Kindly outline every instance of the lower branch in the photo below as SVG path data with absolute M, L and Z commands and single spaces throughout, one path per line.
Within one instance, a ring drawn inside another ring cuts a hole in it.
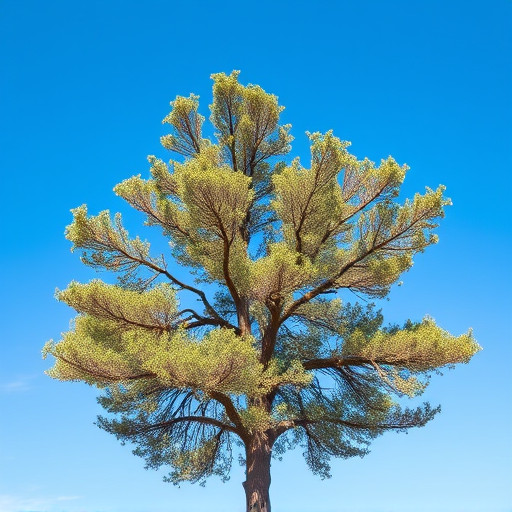
M 249 434 L 247 430 L 243 425 L 241 418 L 236 409 L 230 397 L 222 393 L 214 391 L 209 391 L 207 394 L 212 398 L 218 401 L 224 407 L 226 414 L 230 420 L 236 427 L 236 432 L 245 443 L 249 438 Z
M 176 424 L 186 422 L 192 422 L 210 425 L 220 428 L 218 429 L 229 431 L 238 434 L 238 432 L 236 428 L 230 425 L 224 423 L 214 418 L 202 416 L 182 416 L 177 418 L 142 427 L 133 431 L 128 435 L 137 435 L 168 428 Z

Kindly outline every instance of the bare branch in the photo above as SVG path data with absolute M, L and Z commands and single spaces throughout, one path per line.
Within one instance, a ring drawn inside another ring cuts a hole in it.
M 358 430 L 374 431 L 391 430 L 403 430 L 409 428 L 418 427 L 424 424 L 422 421 L 415 420 L 393 423 L 380 423 L 376 424 L 368 423 L 360 423 L 327 416 L 323 417 L 319 417 L 314 419 L 310 418 L 305 418 L 282 421 L 273 429 L 274 434 L 276 438 L 280 435 L 289 430 L 298 427 L 302 427 L 306 429 L 308 425 L 312 425 L 320 423 L 331 423 L 348 427 L 348 428 Z
M 243 425 L 241 418 L 234 405 L 230 397 L 222 393 L 215 391 L 210 391 L 206 394 L 214 399 L 224 406 L 227 415 L 230 420 L 235 426 L 237 430 L 237 434 L 241 437 L 242 440 L 247 441 L 249 434 L 247 430 Z
M 137 435 L 146 433 L 157 430 L 162 430 L 167 429 L 178 423 L 191 422 L 215 426 L 222 430 L 226 430 L 238 434 L 238 429 L 235 427 L 222 422 L 214 418 L 203 416 L 181 416 L 173 419 L 141 427 L 137 430 L 133 431 L 128 435 Z

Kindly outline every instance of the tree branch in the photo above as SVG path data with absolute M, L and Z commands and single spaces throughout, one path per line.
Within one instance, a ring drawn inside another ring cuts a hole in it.
M 155 272 L 166 276 L 170 281 L 178 286 L 182 289 L 190 291 L 195 294 L 198 295 L 208 313 L 210 313 L 217 322 L 218 323 L 214 325 L 218 325 L 223 327 L 236 329 L 236 327 L 231 324 L 220 316 L 207 299 L 205 294 L 202 290 L 186 284 L 173 276 L 164 268 L 162 268 L 151 262 L 130 254 L 120 249 L 116 249 L 126 257 L 139 264 L 149 268 Z
M 206 393 L 212 398 L 218 401 L 222 405 L 223 405 L 227 415 L 230 420 L 235 426 L 237 430 L 236 434 L 237 433 L 243 441 L 247 441 L 249 436 L 247 429 L 243 425 L 241 418 L 232 401 L 229 396 L 219 392 L 215 391 L 210 391 Z
M 319 417 L 314 419 L 305 418 L 282 421 L 273 429 L 273 434 L 277 437 L 275 439 L 288 430 L 298 427 L 304 427 L 307 431 L 307 426 L 319 423 L 332 423 L 349 427 L 350 429 L 375 431 L 386 430 L 400 430 L 424 425 L 421 421 L 411 421 L 400 423 L 380 423 L 382 424 L 361 423 L 329 417 Z
M 376 362 L 380 364 L 393 364 L 385 361 L 371 361 L 370 359 L 358 356 L 349 356 L 345 357 L 337 357 L 313 359 L 306 361 L 302 363 L 305 370 L 312 370 L 332 368 L 341 368 L 347 366 L 373 367 Z
M 338 273 L 305 294 L 291 304 L 283 315 L 280 320 L 280 324 L 287 320 L 299 306 L 308 302 L 319 295 L 334 287 L 335 287 L 335 282 L 347 271 L 355 265 L 366 258 L 370 255 L 384 248 L 389 244 L 406 233 L 418 223 L 425 219 L 423 215 L 415 219 L 396 233 L 378 244 L 375 244 L 375 240 L 369 248 L 353 260 L 344 265 Z
M 134 380 L 149 379 L 156 378 L 157 376 L 154 372 L 149 372 L 133 375 L 124 376 L 120 375 L 110 375 L 89 369 L 60 355 L 51 354 L 55 357 L 63 361 L 70 366 L 83 372 L 95 378 L 105 381 L 112 382 L 121 382 Z
M 186 422 L 192 422 L 210 425 L 217 427 L 222 430 L 226 430 L 238 434 L 238 430 L 232 426 L 224 423 L 214 418 L 202 416 L 189 416 L 183 416 L 143 427 L 128 435 L 137 435 L 150 432 L 156 430 L 165 429 L 171 427 L 176 424 Z
M 234 330 L 236 334 L 241 335 L 241 330 L 224 319 L 220 319 L 208 317 L 203 316 L 191 309 L 184 309 L 177 315 L 179 316 L 185 312 L 189 312 L 191 313 L 190 317 L 182 320 L 181 322 L 185 329 L 191 329 L 202 326 L 209 325 L 223 327 Z M 192 318 L 195 318 L 196 320 L 192 322 L 188 321 Z

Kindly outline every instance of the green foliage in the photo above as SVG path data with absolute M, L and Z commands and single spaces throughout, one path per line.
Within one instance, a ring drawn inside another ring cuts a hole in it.
M 199 97 L 192 94 L 187 98 L 179 96 L 171 103 L 172 110 L 170 114 L 164 118 L 163 123 L 168 123 L 173 129 L 176 134 L 170 134 L 161 138 L 161 143 L 165 148 L 187 156 L 191 156 L 200 151 L 201 147 L 204 143 L 201 134 L 201 130 L 204 119 L 204 117 L 198 114 Z
M 150 243 L 129 236 L 118 213 L 112 218 L 107 210 L 91 216 L 84 205 L 73 210 L 73 221 L 65 230 L 73 249 L 83 250 L 82 262 L 97 269 L 116 272 L 120 281 L 114 286 L 95 279 L 87 284 L 72 283 L 56 297 L 78 311 L 76 321 L 59 342 L 48 341 L 43 352 L 56 358 L 55 366 L 46 373 L 55 379 L 83 381 L 103 389 L 99 402 L 111 416 L 98 418 L 98 426 L 136 445 L 135 453 L 145 458 L 149 468 L 170 465 L 169 481 L 201 481 L 212 474 L 227 478 L 234 438 L 250 449 L 256 439 L 265 439 L 277 454 L 299 442 L 311 469 L 322 476 L 329 476 L 329 457 L 363 456 L 373 438 L 387 431 L 422 426 L 439 411 L 426 404 L 415 409 L 404 408 L 399 400 L 421 394 L 434 371 L 467 361 L 480 349 L 470 333 L 453 336 L 427 318 L 422 322 L 384 328 L 382 314 L 373 307 L 343 302 L 337 294 L 350 290 L 371 297 L 385 297 L 392 285 L 412 266 L 414 256 L 436 242 L 435 229 L 449 202 L 442 186 L 399 204 L 396 199 L 408 168 L 389 157 L 376 164 L 348 153 L 349 143 L 334 136 L 332 132 L 308 134 L 312 158 L 306 167 L 297 159 L 286 162 L 277 159 L 291 150 L 290 125 L 279 124 L 282 105 L 257 85 L 241 85 L 236 72 L 214 74 L 210 120 L 216 133 L 214 141 L 203 137 L 198 95 L 177 96 L 163 122 L 171 131 L 160 140 L 165 148 L 184 157 L 179 161 L 149 157 L 149 179 L 134 176 L 117 185 L 113 191 L 146 216 L 146 225 L 159 227 L 171 247 L 170 257 L 196 274 L 196 285 L 184 282 L 162 256 L 152 257 Z M 192 306 L 180 308 L 180 294 L 193 295 Z
M 412 372 L 423 372 L 458 363 L 467 363 L 474 354 L 480 349 L 471 332 L 458 336 L 453 336 L 436 325 L 433 319 L 426 317 L 421 324 L 411 325 L 392 333 L 380 331 L 370 338 L 356 330 L 345 342 L 343 349 L 343 354 L 356 355 L 375 362 L 384 361 L 389 365 L 406 368 Z
M 275 301 L 285 297 L 291 300 L 291 294 L 295 291 L 300 289 L 313 282 L 315 273 L 314 268 L 309 260 L 299 261 L 296 252 L 290 249 L 282 242 L 268 244 L 268 250 L 269 254 L 250 264 L 249 271 L 250 275 L 249 284 L 246 292 L 248 296 L 264 304 L 268 301 Z
M 172 330 L 177 318 L 177 302 L 175 290 L 167 283 L 160 283 L 144 293 L 125 289 L 118 286 L 108 285 L 99 280 L 94 280 L 87 284 L 72 282 L 66 290 L 56 292 L 57 299 L 64 302 L 82 314 L 87 314 L 99 319 L 109 320 L 115 324 L 118 328 L 127 330 L 137 328 L 159 331 Z

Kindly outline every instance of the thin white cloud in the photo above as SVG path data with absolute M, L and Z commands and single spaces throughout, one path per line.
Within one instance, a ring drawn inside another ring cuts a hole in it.
M 0 384 L 0 391 L 4 393 L 9 393 L 26 391 L 26 390 L 30 389 L 29 381 L 25 380 L 18 379 L 10 382 Z
M 56 498 L 56 501 L 69 501 L 81 499 L 81 496 L 60 496 Z
M 24 512 L 26 511 L 43 512 L 47 510 L 48 502 L 47 500 L 35 498 L 21 498 L 17 496 L 4 494 L 0 496 L 0 509 L 3 512 Z
M 15 378 L 8 382 L 0 383 L 0 393 L 6 394 L 22 392 L 32 389 L 32 381 L 41 376 L 37 374 L 38 375 L 22 375 Z
M 3 512 L 50 512 L 56 508 L 61 502 L 68 501 L 79 500 L 81 496 L 60 496 L 52 498 L 38 497 L 27 498 L 14 495 L 4 494 L 0 494 L 0 510 Z

